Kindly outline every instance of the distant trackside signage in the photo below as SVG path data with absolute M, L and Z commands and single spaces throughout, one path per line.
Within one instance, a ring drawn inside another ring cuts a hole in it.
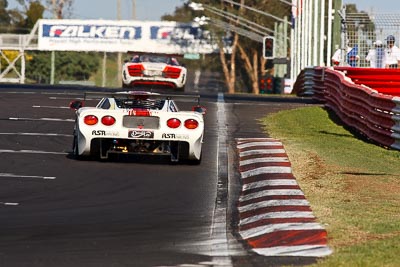
M 102 20 L 46 20 L 44 19 L 39 21 L 39 38 L 38 42 L 40 50 L 73 51 L 89 51 L 122 52 L 132 51 L 149 52 L 174 53 L 183 54 L 212 53 L 217 51 L 218 45 L 209 43 L 211 39 L 209 32 L 203 30 L 191 23 L 183 23 L 160 21 L 130 21 L 126 20 L 122 21 Z

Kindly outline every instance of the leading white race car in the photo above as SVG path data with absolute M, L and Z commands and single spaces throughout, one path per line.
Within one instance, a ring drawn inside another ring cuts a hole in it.
M 189 160 L 194 163 L 200 163 L 201 159 L 204 133 L 204 124 L 203 115 L 206 109 L 199 104 L 200 96 L 181 95 L 177 96 L 160 94 L 142 91 L 130 91 L 128 92 L 102 93 L 86 93 L 84 99 L 102 97 L 95 107 L 83 107 L 83 102 L 78 100 L 70 102 L 70 107 L 76 111 L 76 120 L 74 128 L 73 155 L 77 158 L 84 156 L 91 156 L 102 159 L 107 159 L 112 153 L 141 155 L 145 154 L 169 156 L 172 162 Z M 180 111 L 175 101 L 196 100 L 197 104 L 189 111 Z
M 184 90 L 187 78 L 187 70 L 185 66 L 180 65 L 176 57 L 177 56 L 170 55 L 151 53 L 146 54 L 134 54 L 130 61 L 125 62 L 122 69 L 122 85 L 124 88 L 141 86 L 162 87 L 166 87 L 176 89 L 183 91 Z

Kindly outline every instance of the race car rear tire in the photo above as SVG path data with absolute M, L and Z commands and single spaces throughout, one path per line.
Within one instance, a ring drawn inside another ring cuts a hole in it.
M 191 165 L 197 165 L 201 163 L 201 154 L 199 159 L 189 159 L 189 143 L 185 142 L 179 142 L 178 148 L 179 152 L 178 151 L 179 158 L 179 162 L 183 163 L 184 162 Z
M 91 142 L 91 146 L 90 153 L 91 157 L 96 160 L 103 159 L 101 153 L 101 151 L 100 147 L 102 144 L 101 139 L 93 139 Z
M 81 156 L 79 154 L 78 139 L 78 138 L 74 133 L 73 142 L 72 154 L 75 159 L 81 159 Z

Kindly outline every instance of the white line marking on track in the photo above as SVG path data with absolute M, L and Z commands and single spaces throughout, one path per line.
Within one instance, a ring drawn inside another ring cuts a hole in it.
M 284 173 L 291 173 L 292 171 L 291 167 L 277 166 L 269 166 L 267 167 L 261 167 L 257 168 L 242 172 L 241 175 L 243 179 L 262 174 L 266 174 L 279 173 L 279 174 Z
M 22 118 L 14 117 L 10 117 L 9 120 L 13 120 L 17 121 L 21 120 L 22 121 L 62 121 L 73 122 L 76 120 L 72 119 L 67 119 L 51 118 Z
M 56 177 L 50 176 L 42 176 L 26 175 L 22 175 L 7 173 L 0 173 L 0 177 L 18 178 L 28 178 L 37 179 L 52 180 L 56 179 Z
M 62 92 L 40 92 L 40 94 L 45 95 L 60 95 L 75 96 L 82 96 L 82 93 L 74 93 L 70 92 L 72 93 Z
M 221 195 L 222 189 L 218 187 L 223 185 L 223 177 L 228 174 L 227 167 L 227 162 L 223 161 L 227 158 L 227 151 L 226 147 L 227 141 L 226 137 L 227 135 L 227 130 L 224 100 L 224 96 L 222 93 L 218 93 L 217 110 L 218 118 L 218 122 L 217 155 L 218 185 L 216 203 L 213 211 L 210 237 L 214 240 L 218 240 L 219 241 L 211 246 L 211 253 L 213 257 L 213 262 L 215 261 L 228 267 L 232 267 L 232 261 L 230 255 L 230 251 L 228 246 L 227 227 L 226 217 L 227 211 L 226 203 L 222 202 Z M 222 164 L 219 163 L 222 159 Z
M 289 223 L 273 224 L 265 225 L 249 229 L 249 230 L 240 231 L 241 236 L 245 239 L 246 239 L 258 236 L 265 234 L 272 233 L 278 231 L 285 231 L 306 230 L 324 230 L 324 229 L 319 223 L 315 223 L 314 222 L 310 223 Z
M 69 109 L 69 107 L 63 106 L 41 106 L 35 105 L 31 107 L 36 108 L 42 108 L 57 109 Z
M 55 152 L 47 151 L 29 150 L 10 150 L 0 149 L 0 153 L 18 153 L 35 154 L 47 154 L 62 155 L 66 155 L 69 153 L 65 152 Z
M 256 150 L 253 150 L 240 152 L 239 155 L 241 157 L 254 155 L 267 154 L 277 154 L 286 153 L 285 149 L 260 149 Z
M 281 219 L 294 218 L 315 218 L 315 217 L 311 211 L 283 211 L 279 212 L 272 212 L 261 214 L 246 218 L 240 220 L 240 221 L 239 225 L 243 225 L 255 222 L 260 220 L 267 219 L 276 219 L 283 218 Z
M 0 92 L 2 94 L 36 94 L 37 92 L 19 91 L 4 91 Z
M 49 99 L 54 100 L 71 100 L 71 99 L 70 97 L 66 98 L 68 97 L 49 97 Z M 84 98 L 80 97 L 74 97 L 75 100 L 84 100 Z
M 274 189 L 272 190 L 266 190 L 245 195 L 240 197 L 239 200 L 240 202 L 247 201 L 253 199 L 262 197 L 267 196 L 304 196 L 304 192 L 303 194 L 302 190 L 290 189 Z
M 19 203 L 13 202 L 0 202 L 0 205 L 11 206 L 15 206 L 19 205 Z
M 262 201 L 255 203 L 253 203 L 246 205 L 238 207 L 239 212 L 253 211 L 257 209 L 269 207 L 290 206 L 305 206 L 309 207 L 309 202 L 305 199 L 286 199 L 282 200 L 270 200 Z
M 31 136 L 52 136 L 61 137 L 59 136 L 66 137 L 71 137 L 74 135 L 66 134 L 48 133 L 29 133 L 18 132 L 14 133 L 0 133 L 0 135 L 14 135 Z

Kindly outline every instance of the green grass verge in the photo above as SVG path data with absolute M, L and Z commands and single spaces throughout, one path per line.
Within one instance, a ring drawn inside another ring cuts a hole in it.
M 297 109 L 284 111 L 268 116 L 261 121 L 269 135 L 282 141 L 292 164 L 293 172 L 301 187 L 310 203 L 315 215 L 321 224 L 325 226 L 328 232 L 328 244 L 335 252 L 330 256 L 322 259 L 314 266 L 400 266 L 400 151 L 388 150 L 364 140 L 341 125 L 339 121 L 334 114 L 320 107 L 306 107 Z

